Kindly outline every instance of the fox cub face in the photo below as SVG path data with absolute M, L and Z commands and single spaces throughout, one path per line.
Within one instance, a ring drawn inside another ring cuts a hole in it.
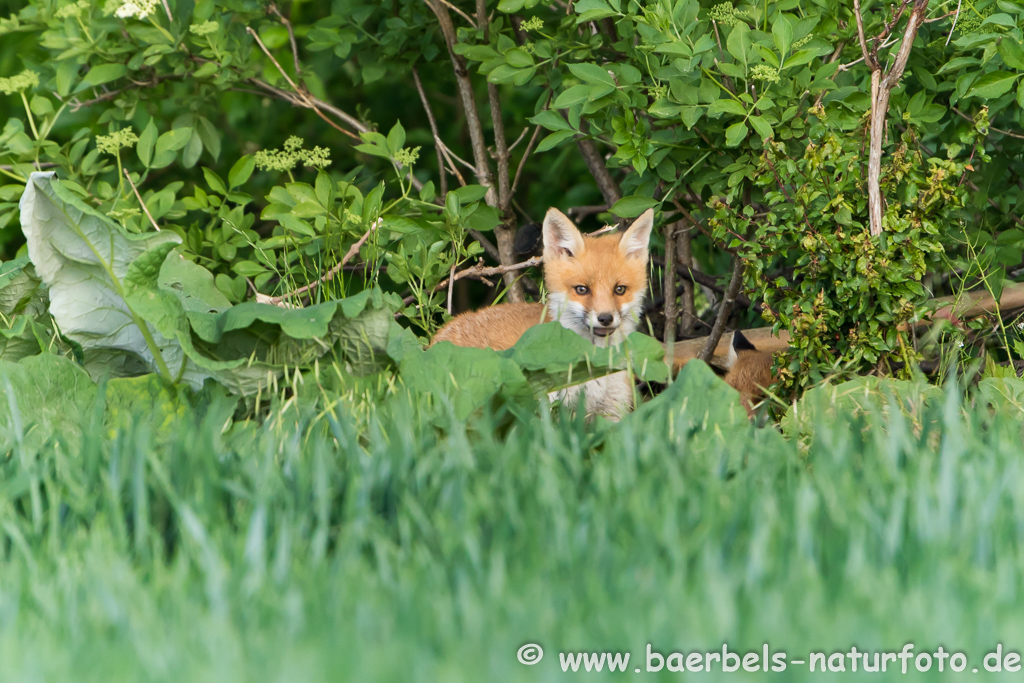
M 648 243 L 653 226 L 653 210 L 646 211 L 621 235 L 612 233 L 594 237 L 582 235 L 573 223 L 558 210 L 552 208 L 547 212 L 542 228 L 544 248 L 544 274 L 549 312 L 553 319 L 599 346 L 617 345 L 636 329 L 640 319 L 647 282 Z

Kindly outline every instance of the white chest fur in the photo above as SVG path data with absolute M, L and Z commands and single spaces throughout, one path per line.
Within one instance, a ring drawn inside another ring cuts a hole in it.
M 587 415 L 603 415 L 616 422 L 632 409 L 633 397 L 633 388 L 627 372 L 622 371 L 591 380 L 587 382 L 548 394 L 549 400 L 562 402 L 571 408 L 577 408 L 581 393 L 585 395 L 585 411 Z

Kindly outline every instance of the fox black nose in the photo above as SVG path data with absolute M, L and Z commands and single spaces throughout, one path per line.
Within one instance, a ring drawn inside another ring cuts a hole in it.
M 609 313 L 602 313 L 597 316 L 598 321 L 602 326 L 606 327 L 610 326 L 614 320 L 614 316 Z

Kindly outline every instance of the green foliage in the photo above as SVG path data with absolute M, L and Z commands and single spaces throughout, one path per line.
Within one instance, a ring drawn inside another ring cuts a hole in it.
M 962 180 L 975 153 L 984 155 L 980 129 L 988 123 L 982 118 L 977 125 L 976 145 L 969 158 L 956 159 L 962 145 L 954 145 L 947 150 L 947 158 L 924 158 L 917 145 L 918 133 L 910 122 L 889 162 L 881 170 L 883 194 L 891 199 L 884 214 L 882 239 L 872 239 L 868 231 L 868 207 L 861 142 L 838 132 L 821 108 L 809 124 L 809 140 L 799 154 L 790 155 L 794 146 L 774 141 L 761 153 L 755 183 L 763 189 L 770 210 L 759 216 L 751 206 L 736 206 L 714 199 L 714 234 L 745 258 L 747 283 L 765 303 L 764 319 L 791 332 L 794 338 L 780 374 L 785 386 L 808 386 L 820 380 L 817 369 L 842 378 L 899 363 L 908 374 L 916 359 L 908 334 L 900 328 L 920 317 L 927 294 L 920 280 L 937 261 L 949 217 L 969 202 Z M 786 255 L 794 253 L 800 254 L 795 262 Z

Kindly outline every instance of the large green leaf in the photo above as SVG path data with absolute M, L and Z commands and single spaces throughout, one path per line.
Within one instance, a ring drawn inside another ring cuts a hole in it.
M 180 242 L 180 238 L 169 232 L 133 235 L 127 233 L 62 186 L 51 172 L 36 172 L 30 176 L 20 203 L 22 229 L 26 238 L 29 256 L 40 278 L 49 288 L 50 312 L 63 334 L 81 345 L 90 363 L 92 352 L 115 350 L 138 357 L 144 366 L 170 377 L 172 367 L 177 371 L 185 362 L 180 345 L 151 329 L 126 301 L 123 281 L 132 262 L 151 249 Z
M 499 354 L 514 361 L 537 393 L 545 393 L 576 384 L 617 371 L 630 369 L 636 377 L 649 381 L 664 382 L 667 378 L 667 368 L 662 361 L 664 350 L 661 344 L 647 335 L 634 333 L 617 347 L 598 347 L 558 323 L 553 322 L 531 327 L 513 347 Z

